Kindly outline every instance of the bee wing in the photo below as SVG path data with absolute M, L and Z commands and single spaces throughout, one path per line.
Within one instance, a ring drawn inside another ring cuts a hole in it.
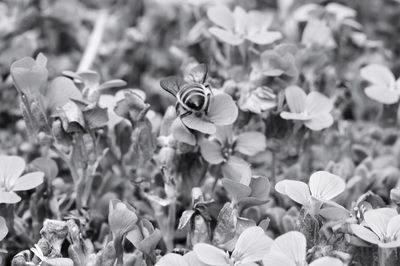
M 174 96 L 176 96 L 184 82 L 181 78 L 175 76 L 171 76 L 165 78 L 160 81 L 160 86 L 166 91 L 170 93 Z
M 205 83 L 206 79 L 207 79 L 208 69 L 207 65 L 205 64 L 199 64 L 191 69 L 187 75 L 187 79 L 190 81 L 198 83 Z

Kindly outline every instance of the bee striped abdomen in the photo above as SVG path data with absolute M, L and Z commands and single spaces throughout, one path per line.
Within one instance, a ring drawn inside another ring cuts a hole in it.
M 209 101 L 210 90 L 202 84 L 198 83 L 193 83 L 191 84 L 187 84 L 183 86 L 177 95 L 178 102 L 183 108 L 189 111 L 203 111 L 208 109 Z

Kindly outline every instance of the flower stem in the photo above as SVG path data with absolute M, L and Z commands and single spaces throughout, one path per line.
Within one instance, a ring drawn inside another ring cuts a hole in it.
M 378 251 L 378 265 L 381 266 L 394 266 L 399 265 L 400 258 L 400 254 L 399 249 L 395 248 L 380 248 L 379 246 Z
M 92 32 L 82 58 L 78 67 L 77 72 L 88 70 L 90 69 L 97 55 L 103 36 L 105 28 L 108 19 L 109 13 L 108 15 L 108 10 L 104 8 L 104 9 L 99 10 L 95 24 Z

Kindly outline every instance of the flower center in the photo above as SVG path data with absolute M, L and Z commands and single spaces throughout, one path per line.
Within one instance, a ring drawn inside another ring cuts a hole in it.
M 225 146 L 224 148 L 222 148 L 221 152 L 225 162 L 228 160 L 233 151 L 233 149 L 229 146 L 231 145 L 229 145 Z

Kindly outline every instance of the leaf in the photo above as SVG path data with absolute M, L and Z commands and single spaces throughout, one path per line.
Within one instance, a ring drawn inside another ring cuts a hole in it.
M 178 230 L 180 230 L 186 227 L 190 220 L 193 216 L 195 212 L 194 210 L 185 210 L 182 214 L 179 221 Z
M 156 247 L 161 240 L 163 236 L 161 231 L 159 229 L 155 229 L 152 233 L 139 243 L 138 248 L 139 250 L 145 254 L 149 255 L 150 254 L 154 251 Z
M 56 77 L 51 83 L 45 94 L 45 99 L 47 107 L 51 112 L 56 112 L 57 108 L 61 108 L 67 104 L 71 99 L 80 101 L 84 99 L 83 98 L 81 91 L 76 87 L 72 80 L 65 77 Z
M 251 189 L 247 186 L 235 181 L 228 178 L 224 178 L 220 181 L 222 181 L 223 186 L 228 192 L 234 198 L 238 201 L 243 200 L 241 199 L 245 198 L 250 195 L 251 191 Z
M 127 84 L 124 80 L 116 79 L 112 80 L 110 80 L 103 83 L 99 86 L 99 90 L 103 90 L 111 88 L 116 88 L 126 86 Z
M 68 133 L 81 132 L 83 132 L 85 127 L 85 122 L 82 111 L 81 110 L 76 103 L 70 100 L 67 103 L 61 107 L 58 114 L 62 122 L 63 129 Z
M 112 231 L 115 238 L 119 238 L 135 228 L 138 218 L 133 208 L 125 204 L 120 201 L 115 199 L 110 201 L 109 208 L 109 213 L 108 220 L 110 227 L 111 231 Z
M 103 127 L 107 125 L 108 119 L 108 112 L 107 108 L 103 108 L 96 106 L 95 107 L 87 109 L 83 111 L 83 115 L 85 119 L 86 125 L 89 129 L 95 129 Z
M 6 220 L 2 217 L 0 215 L 0 241 L 1 241 L 5 238 L 8 233 L 8 229 L 7 227 Z
M 30 57 L 25 57 L 13 63 L 10 68 L 10 71 L 14 84 L 18 91 L 23 93 L 29 97 L 37 97 L 44 92 L 45 86 L 48 76 L 48 70 L 46 69 L 44 57 L 41 53 L 38 57 L 37 61 Z
M 39 157 L 32 161 L 31 164 L 32 165 L 37 169 L 43 172 L 48 180 L 52 180 L 57 177 L 58 173 L 58 167 L 55 161 L 49 158 L 43 157 Z
M 213 243 L 218 246 L 224 244 L 235 237 L 236 230 L 237 214 L 235 208 L 234 210 L 232 206 L 230 203 L 226 203 L 221 210 L 218 216 L 217 221 L 217 225 L 214 231 Z

